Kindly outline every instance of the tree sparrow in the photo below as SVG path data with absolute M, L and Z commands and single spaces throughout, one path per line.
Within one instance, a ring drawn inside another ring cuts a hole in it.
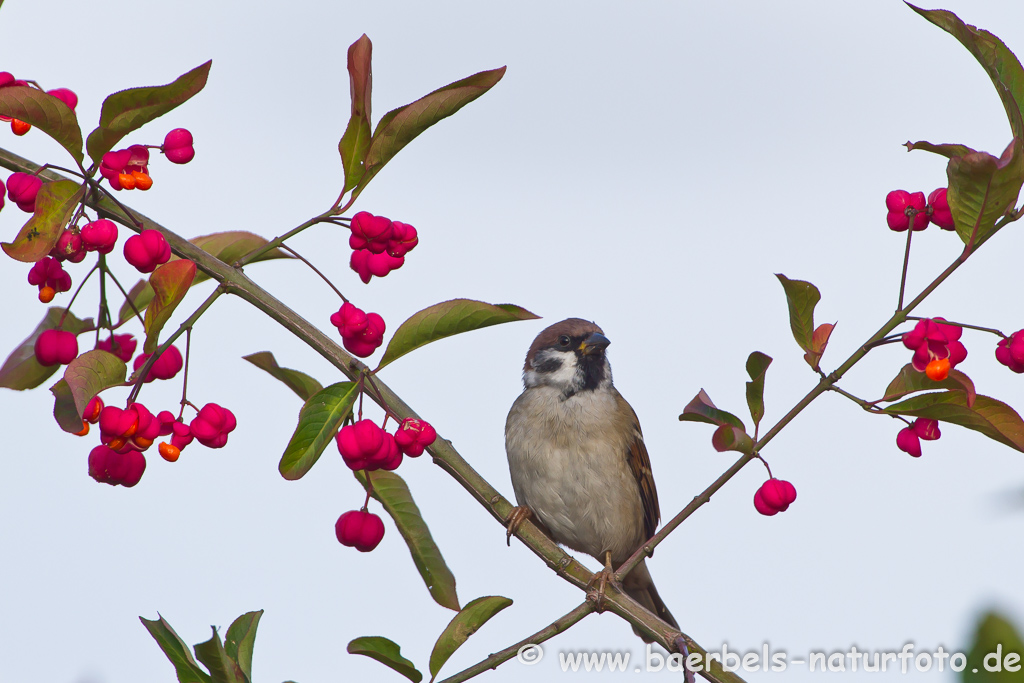
M 547 328 L 536 337 L 526 357 L 523 379 L 526 388 L 510 409 L 505 428 L 506 447 L 512 482 L 519 508 L 510 520 L 510 532 L 528 514 L 554 541 L 603 561 L 610 573 L 654 534 L 660 515 L 656 489 L 637 415 L 614 387 L 605 349 L 610 343 L 596 324 L 572 317 Z M 624 591 L 661 619 L 678 628 L 677 623 L 660 598 L 643 561 L 623 580 Z

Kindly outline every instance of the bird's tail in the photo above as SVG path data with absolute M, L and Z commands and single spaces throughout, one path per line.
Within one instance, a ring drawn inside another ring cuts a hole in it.
M 646 566 L 646 562 L 642 561 L 626 576 L 623 582 L 623 589 L 631 597 L 651 612 L 677 629 L 679 625 L 660 597 Z M 646 642 L 653 642 L 634 628 L 634 632 Z

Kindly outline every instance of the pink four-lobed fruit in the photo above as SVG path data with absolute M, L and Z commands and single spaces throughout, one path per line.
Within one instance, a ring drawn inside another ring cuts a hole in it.
M 1024 373 L 1024 328 L 999 341 L 995 353 L 997 361 L 1016 373 Z
M 47 94 L 55 97 L 60 100 L 74 112 L 78 102 L 78 96 L 72 90 L 65 88 L 58 88 L 47 91 Z
M 129 450 L 122 452 L 116 451 L 104 445 L 96 446 L 91 452 L 88 459 L 89 475 L 98 482 L 129 487 L 135 486 L 140 480 L 146 468 L 146 460 L 142 453 L 136 450 Z
M 899 449 L 914 457 L 920 457 L 922 453 L 920 440 L 937 440 L 941 435 L 937 420 L 918 418 L 911 425 L 901 430 L 897 435 L 896 444 Z
M 384 526 L 380 517 L 363 509 L 346 512 L 339 517 L 335 525 L 336 537 L 342 545 L 355 548 L 361 552 L 369 552 L 378 546 L 384 535 Z
M 108 219 L 99 219 L 83 226 L 80 231 L 82 242 L 86 251 L 107 254 L 111 252 L 116 244 L 118 231 L 115 223 Z
M 68 364 L 78 356 L 78 347 L 77 338 L 73 333 L 55 329 L 50 329 L 42 332 L 36 340 L 34 346 L 34 353 L 37 361 L 42 366 L 64 365 Z
M 383 342 L 383 337 L 385 330 L 385 324 L 383 318 L 377 313 L 366 313 L 347 301 L 337 312 L 331 315 L 330 322 L 337 327 L 342 338 L 344 347 L 355 355 L 362 357 L 369 357 Z
M 41 290 L 45 287 L 51 287 L 56 293 L 67 291 L 71 288 L 72 282 L 70 275 L 62 268 L 60 261 L 56 258 L 47 256 L 38 261 L 33 265 L 28 274 L 28 284 L 36 286 Z
M 380 253 L 384 252 L 392 235 L 392 221 L 386 217 L 373 215 L 365 211 L 360 211 L 353 216 L 350 223 L 351 234 L 349 241 L 350 247 L 355 250 L 366 249 L 373 253 Z
M 955 226 L 947 198 L 947 188 L 938 188 L 931 193 L 928 197 L 928 204 L 931 209 L 930 220 L 933 223 L 943 230 L 955 230 Z
M 771 478 L 763 483 L 754 495 L 754 506 L 759 513 L 766 516 L 772 516 L 788 509 L 789 505 L 794 502 L 797 496 L 795 487 L 788 481 Z
M 97 342 L 96 348 L 102 350 L 109 352 L 116 356 L 126 363 L 131 360 L 137 346 L 137 342 L 133 336 L 129 334 L 118 335 L 112 334 L 108 339 Z
M 190 422 L 189 427 L 190 434 L 203 445 L 212 448 L 220 448 L 226 445 L 229 433 L 236 428 L 236 419 L 231 411 L 214 403 L 208 403 L 200 410 L 198 415 Z
M 42 180 L 36 176 L 21 172 L 17 172 L 10 175 L 7 181 L 7 196 L 12 201 L 24 212 L 33 213 L 35 209 L 35 201 L 42 184 Z
M 166 380 L 173 378 L 183 368 L 183 358 L 176 346 L 172 345 L 157 358 L 143 382 L 148 383 L 157 379 Z M 138 372 L 153 354 L 140 354 L 133 363 L 133 369 Z
M 904 334 L 902 338 L 905 347 L 914 351 L 912 362 L 914 368 L 920 372 L 924 372 L 931 361 L 948 358 L 951 368 L 965 360 L 968 354 L 966 348 L 959 340 L 962 334 L 962 327 L 947 323 L 940 317 L 935 318 L 918 321 L 913 330 Z
M 173 163 L 178 164 L 183 164 L 187 163 L 193 159 L 195 155 L 192 134 L 186 129 L 182 128 L 178 128 L 171 131 L 166 135 L 162 149 L 167 159 Z
M 383 277 L 403 266 L 405 261 L 404 256 L 396 257 L 386 252 L 374 253 L 367 249 L 359 249 L 352 252 L 350 259 L 350 268 L 357 273 L 362 281 L 368 284 L 373 276 Z
M 401 423 L 394 436 L 396 444 L 403 454 L 410 457 L 417 457 L 423 453 L 425 448 L 431 445 L 436 439 L 436 430 L 426 421 L 414 418 L 406 418 Z
M 80 234 L 71 228 L 63 230 L 50 254 L 53 257 L 62 261 L 66 260 L 75 263 L 81 262 L 86 257 L 86 251 Z
M 124 245 L 123 251 L 126 260 L 142 273 L 152 273 L 158 266 L 167 262 L 171 255 L 170 247 L 163 235 L 157 230 L 147 229 L 138 234 L 128 238 Z
M 908 214 L 908 210 L 912 213 L 916 211 L 913 221 L 913 231 L 923 230 L 927 227 L 929 220 L 926 209 L 926 201 L 923 192 L 910 193 L 903 190 L 894 190 L 886 195 L 887 223 L 891 230 L 899 232 L 907 230 L 911 225 L 911 219 Z
M 402 454 L 393 435 L 386 432 L 371 420 L 363 419 L 351 425 L 347 425 L 340 430 L 336 436 L 336 444 L 347 466 L 354 471 L 361 470 L 373 471 L 379 469 L 394 470 L 401 464 Z

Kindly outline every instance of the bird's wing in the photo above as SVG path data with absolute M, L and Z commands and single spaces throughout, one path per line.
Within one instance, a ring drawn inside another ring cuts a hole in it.
M 618 395 L 618 400 L 625 406 L 632 418 L 632 427 L 627 443 L 627 451 L 626 456 L 629 467 L 637 483 L 644 514 L 644 522 L 645 538 L 650 538 L 655 534 L 660 517 L 660 511 L 657 492 L 653 476 L 649 455 L 644 442 L 639 422 L 635 412 L 625 399 Z

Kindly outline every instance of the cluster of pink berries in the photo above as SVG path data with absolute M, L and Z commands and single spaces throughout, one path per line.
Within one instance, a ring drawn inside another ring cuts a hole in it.
M 914 457 L 918 457 L 922 455 L 920 440 L 937 440 L 941 435 L 937 420 L 918 418 L 911 425 L 901 430 L 897 435 L 896 444 L 899 449 Z
M 903 335 L 902 340 L 905 347 L 914 351 L 912 365 L 918 372 L 925 372 L 928 377 L 935 381 L 941 381 L 947 378 L 950 370 L 966 359 L 968 353 L 964 345 L 959 340 L 962 334 L 962 327 L 946 322 L 944 318 L 938 317 L 919 321 L 912 330 Z
M 787 510 L 790 504 L 794 502 L 797 496 L 795 488 L 789 481 L 771 478 L 764 482 L 754 495 L 754 506 L 759 513 L 766 516 L 771 516 Z
M 179 458 L 181 450 L 195 440 L 210 448 L 220 448 L 226 445 L 228 435 L 236 426 L 234 415 L 227 409 L 213 403 L 206 404 L 188 425 L 165 409 L 154 416 L 142 403 L 135 402 L 123 409 L 105 405 L 98 396 L 92 399 L 85 409 L 83 430 L 78 434 L 83 436 L 89 433 L 89 424 L 99 424 L 101 445 L 94 448 L 89 454 L 89 473 L 97 482 L 131 487 L 137 484 L 145 470 L 146 462 L 143 454 L 160 436 L 171 436 L 170 441 L 160 443 L 158 451 L 165 460 L 173 462 Z
M 924 230 L 930 222 L 945 230 L 955 230 L 954 223 L 947 199 L 947 188 L 940 188 L 933 191 L 926 200 L 923 192 L 910 193 L 903 190 L 895 190 L 888 193 L 885 200 L 887 211 L 887 224 L 891 230 L 899 232 L 905 231 L 909 228 L 915 231 Z
M 101 158 L 100 173 L 115 191 L 138 189 L 144 191 L 150 189 L 154 185 L 148 169 L 150 147 L 159 149 L 171 163 L 186 164 L 195 157 L 192 134 L 186 129 L 180 128 L 171 131 L 166 135 L 163 146 L 132 145 L 125 149 L 108 152 Z
M 395 470 L 401 463 L 404 456 L 417 457 L 436 440 L 436 431 L 428 422 L 413 418 L 405 418 L 393 435 L 387 432 L 371 420 L 364 419 L 343 427 L 335 437 L 338 449 L 347 466 L 354 471 Z M 335 529 L 339 542 L 346 546 L 353 547 L 363 552 L 373 550 L 383 538 L 384 526 L 379 517 L 367 511 L 365 505 L 361 510 L 345 512 L 336 522 Z
M 368 283 L 373 276 L 383 277 L 404 265 L 405 257 L 418 243 L 417 231 L 413 226 L 363 211 L 355 214 L 350 222 L 351 235 L 348 243 L 353 250 L 349 265 L 359 276 L 364 283 Z
M 74 112 L 78 102 L 78 97 L 74 92 L 66 88 L 58 88 L 46 91 L 46 93 L 60 100 Z M 12 86 L 22 86 L 31 87 L 32 84 L 25 80 L 17 79 L 9 72 L 4 71 L 0 73 L 0 88 Z M 31 125 L 23 121 L 4 116 L 0 116 L 0 121 L 10 121 L 12 132 L 16 135 L 20 136 L 24 135 L 31 129 Z M 2 208 L 2 202 L 0 202 L 0 208 Z

